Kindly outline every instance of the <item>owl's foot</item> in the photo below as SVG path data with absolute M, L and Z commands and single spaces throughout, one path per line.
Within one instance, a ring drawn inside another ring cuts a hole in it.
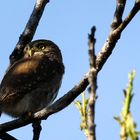
M 25 113 L 20 117 L 23 118 L 32 118 L 33 117 L 33 113 L 31 112 L 27 112 Z

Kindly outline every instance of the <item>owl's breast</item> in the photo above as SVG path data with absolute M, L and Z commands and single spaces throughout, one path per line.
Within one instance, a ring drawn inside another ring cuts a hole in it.
M 11 69 L 12 74 L 16 74 L 14 75 L 21 74 L 28 74 L 32 72 L 35 72 L 37 68 L 38 68 L 41 61 L 43 61 L 43 57 L 39 56 L 35 56 L 37 57 L 32 57 L 24 59 L 23 59 L 19 62 L 18 62 L 15 64 L 14 65 Z

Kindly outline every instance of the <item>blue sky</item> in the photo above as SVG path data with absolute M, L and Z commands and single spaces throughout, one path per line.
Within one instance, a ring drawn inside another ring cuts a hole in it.
M 90 0 L 86 1 L 74 0 L 68 1 L 64 0 L 58 1 L 50 0 L 50 3 L 47 5 L 33 40 L 41 38 L 53 40 L 60 48 L 62 52 L 66 70 L 61 88 L 57 99 L 63 95 L 82 79 L 83 75 L 89 70 L 88 54 L 87 37 L 91 27 L 95 25 L 97 29 L 96 34 L 96 54 L 101 49 L 109 32 L 110 24 L 112 20 L 116 2 L 111 0 L 104 1 L 96 0 L 97 1 Z M 140 39 L 139 34 L 140 14 L 138 14 L 124 31 L 111 56 L 100 72 L 98 78 L 98 89 L 97 91 L 98 97 L 96 105 L 96 121 L 97 139 L 100 140 L 112 140 L 110 139 L 119 140 L 119 126 L 113 117 L 119 115 L 122 107 L 123 94 L 122 90 L 126 87 L 128 79 L 128 72 L 135 68 L 136 70 L 136 77 L 134 83 L 134 89 L 133 91 L 135 95 L 133 101 L 131 109 L 134 117 L 138 125 L 138 130 L 140 130 L 140 113 L 139 109 L 140 95 L 140 91 L 139 87 L 140 79 L 139 51 L 139 41 Z M 0 72 L 0 79 L 2 79 L 9 62 L 8 58 L 18 40 L 19 36 L 22 32 L 33 8 L 35 0 L 26 0 L 22 1 L 15 0 L 11 1 L 1 1 L 0 8 L 0 15 L 1 19 L 0 26 L 1 48 L 0 55 L 0 63 L 1 67 Z M 82 131 L 81 133 L 79 126 L 80 124 L 80 118 L 79 113 L 73 103 L 71 105 L 62 111 L 49 117 L 47 121 L 43 121 L 42 125 L 43 129 L 41 133 L 41 140 L 49 139 L 50 140 L 60 139 L 75 140 L 82 140 L 86 139 Z M 32 137 L 32 129 L 30 125 L 11 132 L 10 133 L 20 140 L 30 140 Z M 133 6 L 134 1 L 131 0 L 127 2 L 124 18 Z M 2 115 L 0 122 L 5 122 L 12 119 L 6 115 Z M 80 96 L 75 100 L 80 100 L 82 96 Z

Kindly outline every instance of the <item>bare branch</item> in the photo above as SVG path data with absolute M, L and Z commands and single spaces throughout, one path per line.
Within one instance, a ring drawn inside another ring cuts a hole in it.
M 16 47 L 10 56 L 10 63 L 12 64 L 19 59 L 22 58 L 23 48 L 24 50 L 25 45 L 29 43 L 33 38 L 38 25 L 42 15 L 45 7 L 46 5 L 49 1 L 50 0 L 36 0 L 36 2 L 34 8 L 30 17 L 22 34 L 20 35 L 19 40 L 16 45 Z
M 36 120 L 32 123 L 33 131 L 33 140 L 39 140 L 40 133 L 42 128 L 41 127 L 41 120 Z
M 113 34 L 120 34 L 126 27 L 134 17 L 139 11 L 140 9 L 140 2 L 137 0 L 134 5 L 132 9 L 128 15 L 124 20 L 118 27 L 114 32 L 117 32 Z
M 122 22 L 122 18 L 123 14 L 125 8 L 126 0 L 116 0 L 116 9 L 114 14 L 114 18 L 111 25 L 111 29 L 112 31 L 116 29 Z
M 0 133 L 0 138 L 3 140 L 17 140 L 17 139 L 7 133 Z
M 90 84 L 89 93 L 88 107 L 87 114 L 87 118 L 88 132 L 87 139 L 90 140 L 96 140 L 95 123 L 95 107 L 96 95 L 97 83 L 97 79 L 96 64 L 95 66 L 96 62 L 95 49 L 95 45 L 96 39 L 94 37 L 96 28 L 94 26 L 91 30 L 91 34 L 89 36 L 89 54 L 90 70 L 88 80 Z
M 122 32 L 125 28 L 130 22 L 137 13 L 139 12 L 140 8 L 140 2 L 138 1 L 136 1 L 131 11 L 125 19 L 115 30 L 111 30 L 110 34 L 101 50 L 97 56 L 96 61 L 96 67 L 97 71 L 100 71 L 107 60 L 111 54 L 113 50 L 114 49 L 116 44 L 119 39 Z
M 28 124 L 33 122 L 35 120 L 30 117 L 25 117 L 27 118 L 21 118 L 8 122 L 1 124 L 0 125 L 0 134 L 1 134 L 8 131 L 19 128 L 23 126 L 28 125 Z

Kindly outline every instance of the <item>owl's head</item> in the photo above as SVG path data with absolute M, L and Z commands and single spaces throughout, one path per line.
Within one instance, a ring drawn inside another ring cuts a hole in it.
M 37 40 L 33 41 L 25 46 L 24 51 L 24 57 L 30 57 L 40 55 L 45 55 L 53 59 L 53 58 L 58 59 L 58 61 L 62 62 L 62 57 L 61 52 L 57 45 L 51 41 L 49 40 Z

